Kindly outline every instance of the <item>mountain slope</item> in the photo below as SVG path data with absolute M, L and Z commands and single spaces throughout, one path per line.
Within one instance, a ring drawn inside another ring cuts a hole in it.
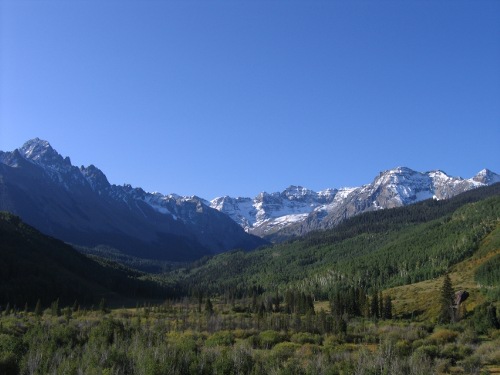
M 89 247 L 107 245 L 118 249 L 124 253 L 144 258 L 181 261 L 196 259 L 202 256 L 239 248 L 249 250 L 266 243 L 261 239 L 250 235 L 225 215 L 209 207 L 204 200 L 197 197 L 166 196 L 159 193 L 148 193 L 141 189 L 127 185 L 119 186 L 110 184 L 104 174 L 93 165 L 79 168 L 72 165 L 69 158 L 63 158 L 45 141 L 35 138 L 13 152 L 0 152 L 0 209 L 14 213 L 43 232 L 68 242 Z
M 187 288 L 197 285 L 204 285 L 218 292 L 229 290 L 246 290 L 250 287 L 259 285 L 268 291 L 297 288 L 325 299 L 331 291 L 340 285 L 354 285 L 366 288 L 375 287 L 388 287 L 416 282 L 439 276 L 451 266 L 472 255 L 481 239 L 497 227 L 500 216 L 500 183 L 489 187 L 482 187 L 443 201 L 428 200 L 412 205 L 392 209 L 369 212 L 348 219 L 334 229 L 313 232 L 301 238 L 250 253 L 237 252 L 222 254 L 204 261 L 198 261 L 186 272 L 179 272 L 178 277 Z
M 485 295 L 481 291 L 482 287 L 477 278 L 477 271 L 486 265 L 494 259 L 500 257 L 500 227 L 498 224 L 495 230 L 494 230 L 482 240 L 476 253 L 471 257 L 451 267 L 449 274 L 454 290 L 465 290 L 469 292 L 469 297 L 466 303 L 467 310 L 470 311 L 485 301 Z M 395 315 L 403 315 L 416 317 L 420 320 L 429 319 L 438 315 L 439 311 L 439 297 L 443 282 L 442 278 L 436 278 L 412 284 L 392 288 L 387 290 L 386 293 L 392 296 L 394 303 L 393 307 Z M 490 287 L 488 288 L 499 290 L 498 282 L 496 288 Z
M 119 267 L 105 266 L 94 261 L 76 251 L 70 246 L 61 241 L 44 235 L 34 228 L 23 223 L 19 217 L 0 211 L 0 305 L 4 306 L 8 303 L 20 307 L 27 303 L 33 307 L 39 298 L 45 306 L 56 299 L 65 304 L 72 304 L 76 299 L 82 304 L 89 305 L 97 302 L 104 297 L 109 300 L 126 297 L 143 298 L 164 298 L 170 293 L 153 282 L 139 280 L 140 273 Z
M 456 195 L 475 188 L 500 182 L 500 176 L 486 169 L 469 179 L 451 177 L 440 171 L 421 173 L 402 167 L 380 173 L 372 183 L 356 188 L 328 189 L 318 193 L 301 187 L 292 186 L 280 193 L 261 193 L 255 199 L 223 197 L 212 200 L 211 206 L 227 214 L 247 231 L 276 242 L 307 233 L 314 230 L 332 228 L 345 219 L 364 212 L 403 206 L 432 198 L 440 200 L 450 198 Z

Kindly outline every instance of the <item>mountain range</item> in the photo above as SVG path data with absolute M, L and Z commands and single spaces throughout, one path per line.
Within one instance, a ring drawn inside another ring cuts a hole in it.
M 237 248 L 250 250 L 267 243 L 265 240 L 247 233 L 226 215 L 210 207 L 206 201 L 195 196 L 187 197 L 149 193 L 129 185 L 118 186 L 109 183 L 103 172 L 94 166 L 80 167 L 73 166 L 69 158 L 64 158 L 46 141 L 37 138 L 27 142 L 21 147 L 11 152 L 0 152 L 0 210 L 11 212 L 44 233 L 70 243 L 91 247 L 106 245 L 119 250 L 123 253 L 144 258 L 177 261 L 187 261 Z
M 0 209 L 18 215 L 26 222 L 44 233 L 70 243 L 88 247 L 109 246 L 129 255 L 151 259 L 175 261 L 187 261 L 237 248 L 248 250 L 320 229 L 332 228 L 345 219 L 363 212 L 403 206 L 430 198 L 445 199 L 475 188 L 500 182 L 500 176 L 486 169 L 469 179 L 451 177 L 440 171 L 421 173 L 405 167 L 400 167 L 380 173 L 372 183 L 354 188 L 328 189 L 317 192 L 298 186 L 291 186 L 282 192 L 270 193 L 263 192 L 254 198 L 219 197 L 209 201 L 196 196 L 185 197 L 173 194 L 149 193 L 138 187 L 110 184 L 103 172 L 93 165 L 79 167 L 73 166 L 68 156 L 64 158 L 46 141 L 34 138 L 12 152 L 0 152 Z
M 315 192 L 300 186 L 290 186 L 282 192 L 268 193 L 263 192 L 254 198 L 233 198 L 227 196 L 213 199 L 210 203 L 212 207 L 228 215 L 248 232 L 276 242 L 289 238 L 302 235 L 313 230 L 332 228 L 345 219 L 364 212 L 403 206 L 432 198 L 440 200 L 449 198 L 478 187 L 485 186 L 500 182 L 500 176 L 486 169 L 469 179 L 449 176 L 441 170 L 422 173 L 403 166 L 380 173 L 370 184 L 352 188 L 331 189 Z

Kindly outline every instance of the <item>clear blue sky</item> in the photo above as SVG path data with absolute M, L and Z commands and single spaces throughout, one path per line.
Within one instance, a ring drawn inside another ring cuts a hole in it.
M 370 182 L 379 171 L 403 165 L 421 171 L 437 169 L 467 178 L 486 167 L 500 174 L 500 1 L 209 1 L 96 1 L 2 0 L 0 11 L 0 150 L 11 151 L 35 136 L 47 140 L 64 156 L 70 156 L 74 165 L 97 165 L 115 184 L 130 183 L 150 191 L 200 196 L 209 199 L 223 195 L 254 196 L 261 191 L 279 191 L 294 183 L 318 190 L 330 187 L 355 186 Z

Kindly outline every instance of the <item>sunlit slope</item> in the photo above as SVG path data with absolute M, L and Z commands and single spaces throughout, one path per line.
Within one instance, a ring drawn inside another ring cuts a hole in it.
M 238 252 L 224 254 L 196 262 L 189 268 L 176 273 L 182 286 L 188 290 L 202 284 L 207 292 L 223 292 L 229 290 L 247 290 L 253 287 L 260 287 L 267 291 L 283 291 L 290 288 L 295 288 L 314 295 L 318 299 L 326 299 L 333 289 L 342 285 L 354 285 L 369 289 L 373 287 L 383 289 L 433 279 L 441 275 L 454 265 L 470 257 L 477 251 L 482 239 L 489 235 L 496 227 L 500 216 L 500 185 L 493 186 L 466 193 L 446 201 L 427 201 L 406 207 L 363 214 L 348 220 L 333 230 L 312 233 L 301 239 L 248 253 Z
M 465 303 L 466 309 L 470 311 L 476 306 L 484 302 L 485 296 L 480 290 L 485 287 L 476 281 L 475 275 L 478 268 L 489 261 L 500 253 L 500 225 L 497 224 L 496 228 L 487 236 L 482 240 L 478 249 L 474 255 L 461 262 L 458 263 L 451 267 L 449 274 L 455 291 L 465 290 L 469 293 L 469 297 Z M 443 277 L 436 278 L 408 285 L 392 288 L 384 291 L 393 297 L 393 307 L 396 316 L 401 316 L 412 317 L 422 320 L 438 316 L 440 292 L 443 282 Z

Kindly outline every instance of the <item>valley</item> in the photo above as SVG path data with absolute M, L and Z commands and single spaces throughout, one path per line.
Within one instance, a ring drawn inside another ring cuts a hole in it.
M 2 209 L 9 211 L 0 213 L 0 374 L 263 374 L 495 374 L 500 369 L 500 305 L 500 185 L 494 172 L 484 171 L 470 180 L 444 178 L 442 173 L 421 173 L 402 168 L 385 172 L 354 195 L 355 189 L 316 193 L 294 186 L 279 194 L 261 194 L 258 203 L 260 225 L 282 222 L 273 236 L 257 237 L 248 225 L 259 223 L 247 215 L 255 208 L 249 199 L 207 201 L 201 198 L 148 193 L 139 188 L 111 185 L 97 167 L 76 168 L 43 141 L 28 142 L 21 151 L 0 154 L 0 186 Z M 451 310 L 455 292 L 466 290 L 468 299 Z M 334 210 L 324 211 L 326 206 L 342 207 L 347 214 L 339 221 Z M 244 206 L 248 210 L 244 226 L 234 214 Z M 436 180 L 452 181 L 438 187 Z M 235 211 L 228 213 L 228 201 Z M 309 223 L 306 230 L 294 230 Z M 448 277 L 452 286 L 444 288 Z

